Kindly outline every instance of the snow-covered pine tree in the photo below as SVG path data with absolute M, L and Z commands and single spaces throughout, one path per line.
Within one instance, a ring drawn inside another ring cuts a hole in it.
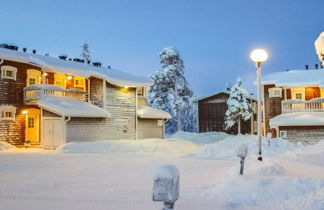
M 195 116 L 192 101 L 193 92 L 190 90 L 189 85 L 185 77 L 184 72 L 184 65 L 178 51 L 173 47 L 169 47 L 162 49 L 159 55 L 161 60 L 160 62 L 163 67 L 163 71 L 157 71 L 152 74 L 151 77 L 155 83 L 151 87 L 148 92 L 149 104 L 154 107 L 164 110 L 170 113 L 173 117 L 166 124 L 166 133 L 172 133 L 183 130 L 186 131 L 193 131 L 195 127 L 195 123 L 194 118 Z
M 238 124 L 238 134 L 242 133 L 241 132 L 241 120 L 247 121 L 246 120 L 250 119 L 250 118 L 252 114 L 252 108 L 251 104 L 247 101 L 246 97 L 249 96 L 249 92 L 244 88 L 242 86 L 242 82 L 241 78 L 237 78 L 237 84 L 231 88 L 230 93 L 230 95 L 227 101 L 227 104 L 228 108 L 225 114 L 225 129 L 228 130 L 233 127 L 237 122 Z
M 86 42 L 81 46 L 82 48 L 82 52 L 80 56 L 85 60 L 85 63 L 90 63 L 91 59 L 89 48 L 89 46 L 87 42 Z
M 314 44 L 315 44 L 315 48 L 319 59 L 322 63 L 323 66 L 324 64 L 324 32 L 322 32 L 316 40 Z

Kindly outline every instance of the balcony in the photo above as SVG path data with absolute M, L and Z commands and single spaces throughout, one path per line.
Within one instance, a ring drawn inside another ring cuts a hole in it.
M 285 100 L 281 102 L 282 109 L 282 113 L 284 114 L 289 113 L 308 112 L 324 112 L 324 98 L 315 98 L 307 101 L 299 100 Z
M 24 88 L 24 103 L 27 104 L 36 104 L 38 100 L 50 97 L 55 97 L 73 100 L 81 101 L 86 102 L 86 92 L 82 90 L 76 89 L 65 89 L 58 86 L 45 84 L 39 84 L 35 85 L 32 85 Z

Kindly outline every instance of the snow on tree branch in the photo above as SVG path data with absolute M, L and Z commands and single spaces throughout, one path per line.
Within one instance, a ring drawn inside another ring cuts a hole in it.
M 315 46 L 316 52 L 318 56 L 320 61 L 322 61 L 323 66 L 324 64 L 324 32 L 322 32 L 316 40 L 314 44 L 315 44 Z

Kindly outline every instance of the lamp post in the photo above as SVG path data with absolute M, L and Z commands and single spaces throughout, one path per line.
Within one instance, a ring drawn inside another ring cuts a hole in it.
M 256 63 L 257 73 L 257 98 L 258 102 L 257 123 L 258 127 L 257 136 L 258 156 L 258 160 L 261 161 L 262 161 L 261 139 L 262 127 L 262 121 L 261 102 L 262 104 L 261 97 L 261 91 L 262 93 L 261 86 L 261 64 L 267 60 L 268 56 L 267 52 L 265 50 L 261 49 L 254 49 L 249 57 Z

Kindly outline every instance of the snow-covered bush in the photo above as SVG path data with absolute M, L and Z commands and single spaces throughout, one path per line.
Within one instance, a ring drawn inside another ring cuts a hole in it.
M 237 81 L 236 85 L 231 88 L 230 95 L 227 101 L 227 104 L 228 108 L 225 114 L 225 129 L 228 130 L 233 127 L 237 122 L 238 124 L 238 132 L 240 135 L 241 131 L 241 120 L 245 121 L 251 118 L 252 112 L 252 105 L 247 101 L 246 97 L 249 96 L 249 92 L 244 88 L 242 86 L 242 82 L 241 78 L 238 78 Z
M 244 158 L 247 156 L 248 150 L 248 146 L 244 143 L 243 143 L 239 145 L 236 150 L 237 157 Z

